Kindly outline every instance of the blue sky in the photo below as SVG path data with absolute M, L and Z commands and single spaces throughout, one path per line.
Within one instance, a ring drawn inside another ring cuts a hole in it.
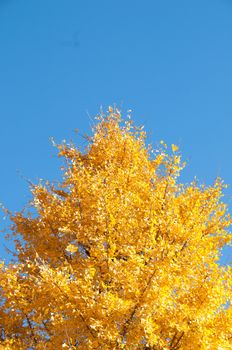
M 12 211 L 21 210 L 31 197 L 24 177 L 36 183 L 39 178 L 54 180 L 59 179 L 61 162 L 56 158 L 56 151 L 49 140 L 51 136 L 57 141 L 74 139 L 79 145 L 83 141 L 77 138 L 73 130 L 77 128 L 84 133 L 90 131 L 91 118 L 98 113 L 101 105 L 105 109 L 114 103 L 125 112 L 130 108 L 137 124 L 143 124 L 154 144 L 163 138 L 168 144 L 174 143 L 179 145 L 184 158 L 188 163 L 181 180 L 188 182 L 195 176 L 203 183 L 210 184 L 219 175 L 230 185 L 224 198 L 231 208 L 232 182 L 232 166 L 230 156 L 232 145 L 232 6 L 231 0 L 158 0 L 143 1 L 131 0 L 66 1 L 56 0 L 0 0 L 0 151 L 1 161 L 0 184 L 0 201 Z M 0 243 L 0 257 L 5 259 L 4 245 L 10 245 L 1 238 Z M 224 261 L 228 262 L 232 255 L 230 250 L 225 250 Z M 1 220 L 1 228 L 6 227 L 7 221 Z

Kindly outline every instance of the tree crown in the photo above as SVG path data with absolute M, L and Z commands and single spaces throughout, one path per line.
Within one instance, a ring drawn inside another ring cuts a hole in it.
M 167 151 L 164 143 L 155 152 L 145 142 L 146 133 L 140 128 L 136 128 L 130 120 L 123 122 L 119 111 L 110 107 L 107 116 L 100 116 L 92 137 L 88 138 L 88 147 L 82 152 L 72 144 L 59 144 L 59 153 L 66 161 L 63 180 L 58 184 L 45 183 L 32 186 L 33 204 L 37 215 L 21 212 L 12 215 L 12 234 L 22 238 L 16 241 L 16 253 L 17 261 L 6 266 L 2 264 L 0 272 L 0 313 L 2 331 L 0 349 L 135 349 L 230 349 L 232 344 L 231 268 L 217 265 L 222 247 L 232 241 L 228 229 L 232 221 L 225 205 L 221 200 L 224 183 L 218 178 L 212 187 L 200 186 L 195 181 L 186 186 L 177 181 L 183 166 L 177 146 L 173 145 L 171 155 Z

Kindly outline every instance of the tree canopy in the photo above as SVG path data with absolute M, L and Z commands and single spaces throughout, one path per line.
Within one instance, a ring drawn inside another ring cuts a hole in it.
M 212 186 L 199 185 L 196 180 L 186 186 L 178 182 L 178 178 L 183 165 L 177 146 L 173 145 L 170 153 L 163 141 L 155 150 L 146 144 L 146 134 L 142 129 L 134 126 L 130 119 L 122 120 L 119 110 L 110 107 L 107 114 L 99 116 L 86 148 L 82 150 L 72 144 L 63 143 L 58 145 L 59 155 L 65 159 L 62 182 L 56 183 L 40 183 L 31 187 L 32 197 L 31 210 L 10 214 L 12 222 L 11 235 L 15 237 L 16 249 L 15 260 L 7 265 L 1 264 L 0 273 L 0 349 L 18 350 L 25 349 L 100 349 L 104 350 L 123 349 L 164 349 L 168 350 L 187 349 L 232 349 L 231 267 L 218 265 L 222 247 L 230 242 L 232 237 L 228 230 L 231 222 L 227 207 L 222 201 L 223 182 L 218 178 Z

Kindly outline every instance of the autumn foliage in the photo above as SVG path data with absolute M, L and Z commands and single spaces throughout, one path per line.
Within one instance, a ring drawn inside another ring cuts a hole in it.
M 178 176 L 183 167 L 177 147 L 173 145 L 170 152 L 162 142 L 154 151 L 145 142 L 145 133 L 128 119 L 122 121 L 119 111 L 110 107 L 107 115 L 100 116 L 84 151 L 65 143 L 59 145 L 59 155 L 65 158 L 64 176 L 60 183 L 40 183 L 31 187 L 33 199 L 31 212 L 11 214 L 12 232 L 16 241 L 16 260 L 7 266 L 2 263 L 0 271 L 0 349 L 19 350 L 28 349 L 100 349 L 158 349 L 193 349 L 232 349 L 231 267 L 220 266 L 218 262 L 222 247 L 230 242 L 232 237 L 228 231 L 231 221 L 226 206 L 221 200 L 223 185 L 221 180 L 217 179 L 212 187 L 201 186 L 195 182 L 185 185 L 178 183 Z

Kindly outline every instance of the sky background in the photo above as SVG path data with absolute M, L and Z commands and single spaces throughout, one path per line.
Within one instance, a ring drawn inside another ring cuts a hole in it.
M 91 119 L 99 112 L 101 105 L 105 111 L 109 105 L 115 104 L 126 114 L 127 109 L 133 109 L 132 118 L 140 125 L 144 125 L 150 140 L 155 144 L 162 139 L 168 144 L 174 143 L 179 145 L 184 158 L 188 163 L 181 180 L 188 183 L 195 175 L 202 183 L 210 184 L 220 175 L 230 186 L 224 197 L 232 213 L 232 169 L 231 158 L 232 136 L 232 0 L 152 0 L 148 1 L 126 0 L 91 0 L 0 0 L 0 154 L 1 160 L 0 183 L 0 202 L 13 211 L 20 211 L 31 198 L 25 177 L 35 183 L 40 179 L 56 180 L 61 177 L 60 167 L 63 163 L 56 157 L 57 153 L 48 138 L 53 137 L 56 142 L 73 139 L 80 146 L 84 141 L 73 132 L 77 127 L 82 133 L 90 132 Z M 6 258 L 5 246 L 11 246 L 1 235 L 0 243 L 0 258 Z M 222 261 L 227 264 L 232 256 L 231 250 L 226 248 Z M 2 229 L 10 224 L 0 216 Z

